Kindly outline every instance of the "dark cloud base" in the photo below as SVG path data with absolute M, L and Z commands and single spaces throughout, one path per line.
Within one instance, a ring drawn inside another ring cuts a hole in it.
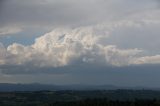
M 62 84 L 60 85 L 69 84 L 76 84 L 103 85 L 108 84 L 120 86 L 137 86 L 156 87 L 160 87 L 159 80 L 160 82 L 160 76 L 159 78 L 160 72 L 160 67 L 157 63 L 157 65 L 149 65 L 129 66 L 124 67 L 106 66 L 98 66 L 94 64 L 80 64 L 82 65 L 67 66 L 56 68 L 49 67 L 43 68 L 30 67 L 30 68 L 26 66 L 1 66 L 1 70 L 2 74 L 12 76 L 16 81 L 20 83 L 27 82 L 49 83 L 52 84 Z M 63 75 L 61 76 L 66 75 L 68 76 L 61 77 L 59 76 Z M 30 79 L 31 77 L 32 81 Z
M 121 67 L 115 66 L 98 65 L 94 64 L 80 64 L 78 65 L 74 65 L 58 67 L 36 67 L 17 65 L 6 65 L 0 66 L 1 73 L 6 74 L 37 74 L 41 73 L 46 74 L 59 74 L 68 73 L 72 74 L 79 73 L 85 74 L 86 73 L 116 73 L 127 73 L 125 74 L 134 73 L 146 73 L 159 72 L 160 67 L 159 64 L 151 64 L 140 65 L 122 66 Z

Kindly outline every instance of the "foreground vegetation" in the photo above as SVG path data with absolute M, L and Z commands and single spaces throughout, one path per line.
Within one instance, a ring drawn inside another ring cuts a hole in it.
M 47 91 L 23 92 L 0 92 L 0 106 L 160 106 L 160 91 L 142 90 L 99 90 L 95 91 Z
M 57 102 L 46 105 L 43 106 L 160 106 L 160 101 L 156 100 L 139 100 L 135 99 L 134 101 L 123 101 L 115 100 L 99 99 L 88 99 L 79 101 L 65 102 Z

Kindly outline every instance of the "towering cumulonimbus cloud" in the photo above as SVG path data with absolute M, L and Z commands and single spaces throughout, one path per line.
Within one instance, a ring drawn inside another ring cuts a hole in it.
M 3 65 L 24 65 L 38 67 L 58 67 L 77 64 L 95 64 L 119 66 L 124 66 L 142 64 L 155 64 L 160 63 L 159 55 L 155 56 L 147 56 L 142 54 L 143 50 L 135 48 L 131 49 L 120 49 L 114 45 L 110 45 L 105 43 L 108 39 L 108 38 L 113 31 L 121 27 L 141 27 L 141 23 L 137 23 L 133 21 L 123 21 L 119 22 L 110 24 L 104 24 L 92 26 L 73 28 L 63 28 L 55 29 L 52 31 L 40 37 L 36 38 L 34 44 L 30 45 L 27 46 L 16 43 L 9 45 L 6 49 L 1 43 L 0 47 L 1 51 L 0 52 L 0 64 Z M 144 22 L 143 22 L 143 24 L 149 24 Z
M 105 26 L 95 26 L 93 27 L 87 27 L 71 29 L 65 29 L 56 29 L 36 39 L 34 44 L 27 46 L 15 43 L 11 45 L 9 45 L 6 49 L 1 43 L 1 48 L 0 61 L 1 65 L 31 65 L 41 67 L 49 66 L 54 67 L 64 66 L 67 65 L 83 63 L 94 63 L 108 65 L 112 65 L 119 66 L 132 64 L 132 62 L 141 51 L 141 50 L 136 49 L 122 50 L 113 45 L 106 45 L 102 43 L 101 44 L 101 40 L 107 39 L 109 35 L 109 30 L 108 32 Z

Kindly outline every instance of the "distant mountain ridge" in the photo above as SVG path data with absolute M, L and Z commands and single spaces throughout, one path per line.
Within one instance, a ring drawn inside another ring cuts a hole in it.
M 25 84 L 18 84 L 4 83 L 0 83 L 0 92 L 11 91 L 35 91 L 48 90 L 52 91 L 63 90 L 110 90 L 125 89 L 148 89 L 152 90 L 152 88 L 142 87 L 120 87 L 112 85 L 77 85 L 79 84 L 75 85 L 77 84 L 73 85 L 57 85 L 41 84 L 37 83 Z M 158 90 L 160 89 L 153 88 L 153 90 Z

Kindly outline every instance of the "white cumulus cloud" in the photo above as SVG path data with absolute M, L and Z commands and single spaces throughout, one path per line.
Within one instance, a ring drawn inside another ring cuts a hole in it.
M 35 42 L 31 45 L 24 45 L 16 43 L 14 43 L 6 48 L 1 43 L 0 46 L 0 64 L 3 65 L 16 65 L 40 67 L 58 67 L 70 65 L 75 65 L 84 63 L 95 64 L 119 66 L 125 66 L 139 64 L 153 64 L 160 63 L 160 60 L 159 55 L 153 56 L 148 56 L 144 55 L 143 50 L 137 48 L 125 49 L 121 49 L 119 48 L 115 45 L 110 45 L 106 43 L 105 43 L 113 32 L 121 28 L 129 28 L 127 27 L 136 28 L 141 28 L 144 26 L 149 25 L 154 23 L 152 22 L 148 23 L 148 20 L 147 22 L 143 20 L 139 22 L 132 20 L 125 20 L 113 23 L 101 24 L 93 26 L 80 27 L 74 28 L 58 28 L 46 34 L 35 39 Z
M 47 66 L 56 67 L 74 64 L 87 63 L 92 63 L 110 65 L 115 65 L 117 66 L 126 65 L 130 64 L 133 58 L 141 52 L 141 50 L 136 49 L 122 50 L 113 45 L 105 45 L 100 41 L 105 39 L 107 40 L 109 34 L 109 30 L 106 29 L 106 26 L 102 26 L 98 25 L 97 26 L 89 27 L 83 27 L 72 29 L 60 28 L 62 29 L 56 29 L 36 39 L 34 44 L 27 46 L 15 43 L 11 45 L 9 45 L 6 50 L 2 44 L 1 45 L 1 51 L 0 60 L 1 64 L 20 65 L 32 65 L 36 66 L 41 67 Z

